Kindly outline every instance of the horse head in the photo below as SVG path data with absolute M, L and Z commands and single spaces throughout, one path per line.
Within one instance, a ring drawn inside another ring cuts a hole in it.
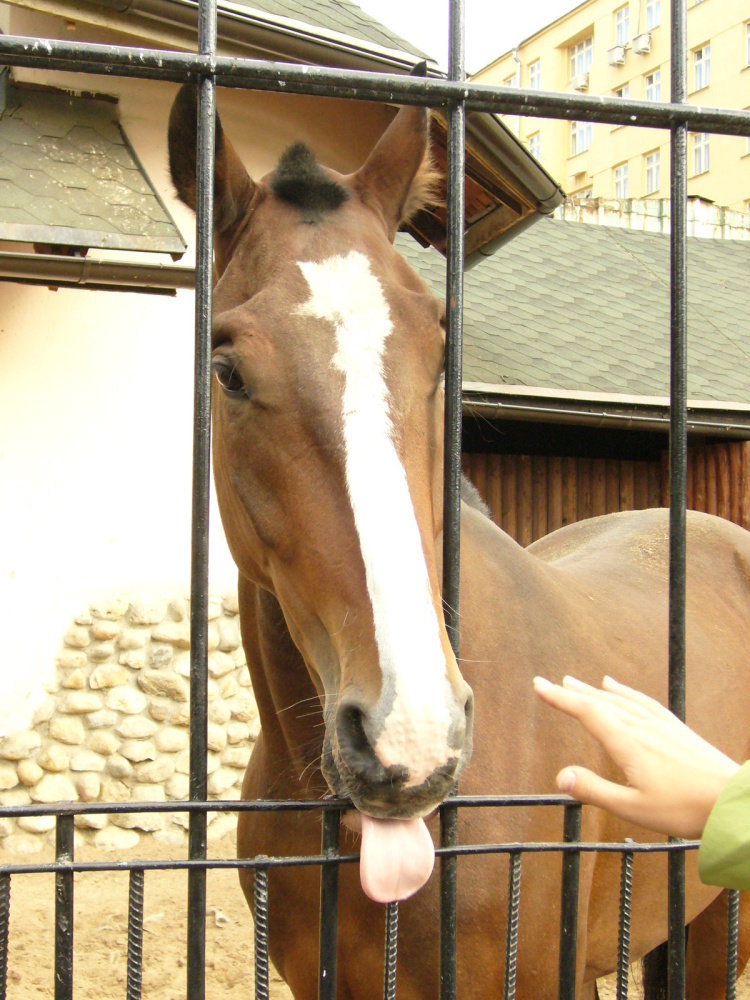
M 320 165 L 306 146 L 297 143 L 283 154 L 275 170 L 259 181 L 252 180 L 217 122 L 215 186 L 215 285 L 213 323 L 213 439 L 214 475 L 225 532 L 240 573 L 274 593 L 319 694 L 326 719 L 321 768 L 333 793 L 350 798 L 368 816 L 410 818 L 430 813 L 450 791 L 471 751 L 472 694 L 461 676 L 444 625 L 435 542 L 442 529 L 442 455 L 444 308 L 391 245 L 401 223 L 423 204 L 429 173 L 427 112 L 404 107 L 357 172 L 344 176 Z M 172 109 L 169 130 L 170 167 L 180 198 L 195 208 L 195 88 L 183 87 Z

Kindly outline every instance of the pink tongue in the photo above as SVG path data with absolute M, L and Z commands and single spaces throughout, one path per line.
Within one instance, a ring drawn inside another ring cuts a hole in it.
M 434 864 L 434 847 L 429 833 L 423 820 L 377 819 L 361 813 L 362 837 L 360 856 L 360 875 L 362 887 L 367 896 L 378 903 L 386 903 L 405 899 L 417 892 L 429 880 Z

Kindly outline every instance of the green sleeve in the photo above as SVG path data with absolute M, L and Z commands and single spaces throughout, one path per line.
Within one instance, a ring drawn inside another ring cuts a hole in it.
M 745 890 L 750 889 L 750 760 L 740 768 L 724 789 L 709 816 L 701 841 L 699 853 L 699 873 L 703 882 L 728 888 Z

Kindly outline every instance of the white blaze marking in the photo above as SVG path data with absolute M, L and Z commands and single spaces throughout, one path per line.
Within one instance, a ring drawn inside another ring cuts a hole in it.
M 418 785 L 456 753 L 447 743 L 451 719 L 448 707 L 452 698 L 420 536 L 404 469 L 394 444 L 383 361 L 386 342 L 392 331 L 390 312 L 380 284 L 363 254 L 353 251 L 344 257 L 334 257 L 320 263 L 298 262 L 312 295 L 297 311 L 330 321 L 335 329 L 337 349 L 330 363 L 346 377 L 342 401 L 347 486 L 364 563 L 385 694 L 391 691 L 396 695 L 374 749 L 383 765 L 403 765 L 409 769 L 408 785 Z

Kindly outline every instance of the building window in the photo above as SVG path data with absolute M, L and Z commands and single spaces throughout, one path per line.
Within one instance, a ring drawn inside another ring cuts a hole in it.
M 628 190 L 628 163 L 614 167 L 614 197 L 618 199 L 625 199 L 629 197 Z
M 706 133 L 699 133 L 694 136 L 693 143 L 693 171 L 694 175 L 699 175 L 705 173 L 709 170 L 709 135 Z
M 512 75 L 508 77 L 503 81 L 503 86 L 511 88 L 518 87 L 519 85 L 518 73 L 517 72 Z
M 750 67 L 750 22 L 746 24 L 746 64 Z
M 575 121 L 571 123 L 571 156 L 575 156 L 589 148 L 591 144 L 592 132 L 592 126 L 590 122 L 577 122 Z
M 660 185 L 660 153 L 658 150 L 645 155 L 645 191 L 646 195 L 658 192 Z
M 538 131 L 528 137 L 528 147 L 531 154 L 535 159 L 540 160 L 540 149 L 541 145 L 540 140 L 540 134 Z
M 625 46 L 629 40 L 629 6 L 626 5 L 615 11 L 615 45 Z
M 613 91 L 613 96 L 617 98 L 623 99 L 629 97 L 629 84 L 626 84 L 621 87 Z
M 652 73 L 645 76 L 645 99 L 649 101 L 658 101 L 661 99 L 660 78 L 660 70 L 657 70 Z
M 529 88 L 532 89 L 537 90 L 541 89 L 541 73 L 540 60 L 537 60 L 529 64 L 528 70 L 529 78 Z
M 645 30 L 649 31 L 660 24 L 660 4 L 661 0 L 647 0 L 646 4 L 645 19 Z
M 699 90 L 710 85 L 710 45 L 706 45 L 693 50 L 693 90 Z
M 570 59 L 570 75 L 571 79 L 584 74 L 588 72 L 593 62 L 593 38 L 588 38 L 570 47 L 569 51 Z

